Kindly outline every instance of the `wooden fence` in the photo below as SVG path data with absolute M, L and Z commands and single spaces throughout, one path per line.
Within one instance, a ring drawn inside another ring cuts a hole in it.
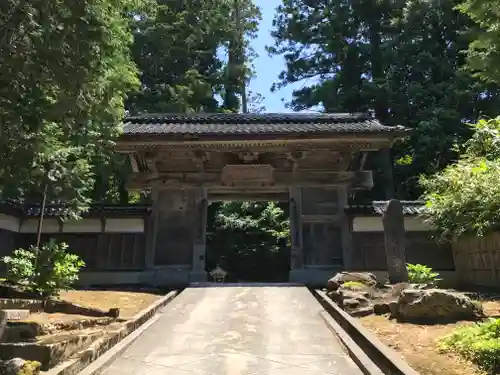
M 467 286 L 471 286 L 500 287 L 500 232 L 495 232 L 482 237 L 472 236 L 462 238 L 453 244 L 452 248 L 455 264 L 457 270 L 460 283 Z

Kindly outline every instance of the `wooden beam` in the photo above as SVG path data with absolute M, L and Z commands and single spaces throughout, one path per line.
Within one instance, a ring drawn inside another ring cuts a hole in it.
M 262 202 L 279 201 L 284 202 L 288 201 L 288 192 L 254 192 L 248 191 L 226 192 L 216 191 L 218 192 L 211 193 L 209 192 L 208 198 L 210 202 L 231 201 L 258 201 Z
M 130 162 L 131 167 L 133 172 L 136 173 L 140 172 L 139 171 L 137 160 L 136 161 L 135 156 L 133 153 L 129 153 L 131 154 L 128 154 Z
M 281 188 L 287 188 L 291 186 L 347 186 L 352 189 L 360 189 L 371 188 L 373 185 L 372 171 L 344 171 L 340 172 L 320 170 L 297 170 L 294 174 L 289 171 L 274 171 L 272 182 L 253 183 L 250 181 L 240 180 L 230 183 L 222 178 L 222 172 L 188 173 L 136 173 L 131 175 L 127 187 L 130 189 L 138 189 L 150 187 L 154 185 L 160 188 L 204 187 L 208 188 L 227 187 L 250 190 L 255 189 L 261 189 L 266 187 Z
M 120 138 L 115 147 L 115 151 L 123 153 L 136 152 L 139 150 L 180 150 L 191 151 L 196 150 L 200 151 L 221 152 L 225 152 L 229 151 L 236 152 L 248 152 L 249 148 L 252 152 L 268 152 L 269 149 L 286 152 L 292 149 L 297 151 L 320 150 L 328 150 L 345 152 L 364 151 L 376 151 L 386 147 L 391 147 L 395 141 L 400 136 L 394 135 L 369 135 L 357 136 L 336 134 L 334 137 L 323 137 L 315 139 L 304 139 L 303 137 L 296 139 L 276 139 L 275 134 L 270 139 L 259 139 L 256 137 L 246 139 L 222 140 L 220 135 L 213 139 L 209 139 L 194 141 L 183 139 L 175 140 L 171 140 L 167 137 L 150 136 L 142 135 L 134 137 L 130 136 Z

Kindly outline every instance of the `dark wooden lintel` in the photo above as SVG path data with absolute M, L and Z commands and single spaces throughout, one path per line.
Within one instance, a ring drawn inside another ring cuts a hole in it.
M 295 152 L 321 150 L 329 150 L 342 152 L 363 151 L 376 151 L 386 147 L 391 147 L 394 141 L 393 137 L 370 135 L 366 135 L 362 137 L 354 137 L 345 135 L 332 138 L 326 138 L 305 140 L 300 138 L 298 139 L 263 139 L 247 139 L 222 141 L 219 137 L 211 141 L 166 141 L 155 138 L 149 138 L 144 136 L 139 139 L 128 139 L 119 141 L 115 148 L 116 151 L 125 153 L 147 151 L 169 151 L 180 150 L 191 151 L 195 150 L 212 152 L 267 152 L 271 151 L 276 152 Z
M 192 173 L 161 173 L 157 175 L 153 173 L 145 174 L 132 174 L 128 184 L 128 189 L 139 189 L 154 186 L 169 188 L 196 187 L 219 187 L 242 188 L 250 190 L 271 187 L 279 188 L 297 186 L 348 186 L 354 189 L 372 188 L 373 184 L 372 171 L 345 171 L 339 172 L 315 170 L 298 170 L 293 173 L 286 171 L 274 171 L 272 180 L 252 183 L 253 181 L 237 180 L 233 183 L 228 183 L 227 179 L 223 179 L 221 172 Z

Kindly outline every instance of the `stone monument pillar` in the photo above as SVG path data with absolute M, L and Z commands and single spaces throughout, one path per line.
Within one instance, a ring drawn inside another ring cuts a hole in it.
M 4 311 L 0 309 L 0 342 L 2 342 L 3 335 L 7 324 L 7 315 Z
M 405 232 L 404 221 L 404 216 L 401 201 L 393 199 L 389 201 L 382 218 L 383 222 L 385 240 L 386 256 L 390 283 L 393 284 L 408 281 L 408 274 L 406 266 Z

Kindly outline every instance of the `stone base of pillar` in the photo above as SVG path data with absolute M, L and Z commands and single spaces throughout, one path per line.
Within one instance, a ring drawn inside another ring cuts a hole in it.
M 205 282 L 208 280 L 208 276 L 207 272 L 201 271 L 191 271 L 189 274 L 189 279 L 190 283 L 201 282 Z

